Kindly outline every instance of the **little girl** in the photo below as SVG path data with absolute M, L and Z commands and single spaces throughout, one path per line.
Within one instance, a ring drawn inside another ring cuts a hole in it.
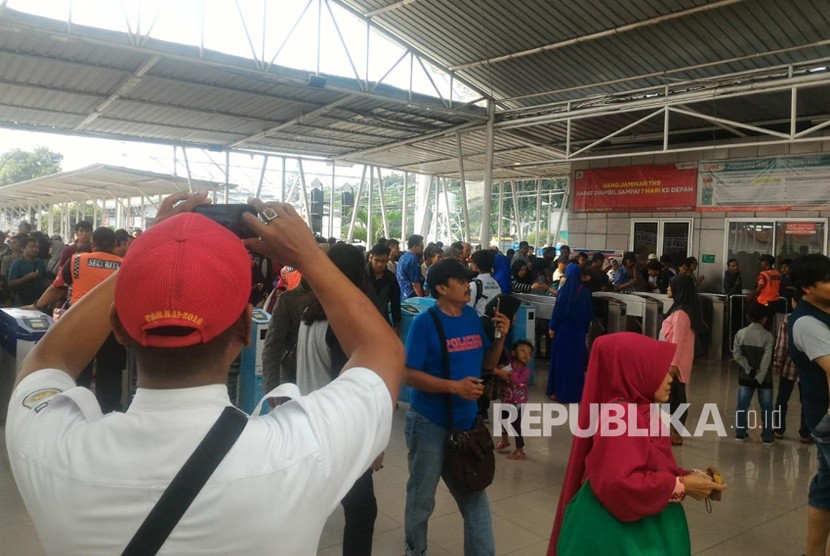
M 521 432 L 521 417 L 522 405 L 528 401 L 528 383 L 531 371 L 527 364 L 532 359 L 533 347 L 529 340 L 517 340 L 512 347 L 512 355 L 509 364 L 500 369 L 495 369 L 494 374 L 506 382 L 502 389 L 501 401 L 505 404 L 513 404 L 517 410 L 517 417 L 512 426 L 517 433 L 516 440 L 516 449 L 507 455 L 507 459 L 516 460 L 522 460 L 526 458 L 524 450 L 524 442 Z M 497 445 L 497 450 L 503 450 L 511 446 L 507 433 L 503 432 L 501 441 Z M 506 410 L 502 410 L 504 420 L 510 419 Z

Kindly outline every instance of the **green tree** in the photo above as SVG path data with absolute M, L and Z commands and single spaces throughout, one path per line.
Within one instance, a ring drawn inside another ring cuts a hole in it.
M 37 147 L 32 152 L 15 149 L 0 155 L 0 185 L 6 185 L 60 172 L 63 155 L 52 151 L 46 147 Z

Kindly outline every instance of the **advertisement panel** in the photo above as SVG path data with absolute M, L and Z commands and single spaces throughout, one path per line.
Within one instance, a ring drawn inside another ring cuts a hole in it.
M 668 164 L 658 165 L 579 170 L 575 171 L 574 188 L 575 196 L 574 207 L 575 212 L 673 212 L 694 210 L 696 197 L 697 167 L 693 164 Z
M 816 155 L 776 157 L 746 160 L 701 162 L 698 169 L 698 208 L 702 211 L 777 211 L 830 206 L 830 153 Z

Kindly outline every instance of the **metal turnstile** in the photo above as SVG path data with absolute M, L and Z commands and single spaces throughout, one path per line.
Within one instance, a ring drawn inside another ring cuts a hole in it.
M 519 340 L 525 339 L 529 341 L 533 344 L 534 352 L 536 347 L 536 308 L 533 304 L 526 302 L 522 302 L 517 311 L 510 332 L 506 341 L 506 346 L 509 350 L 513 343 Z M 532 358 L 528 364 L 528 366 L 531 370 L 529 385 L 534 385 L 535 381 L 535 370 L 536 372 L 535 358 Z
M 5 423 L 9 402 L 19 369 L 23 360 L 29 352 L 42 337 L 53 323 L 52 318 L 39 311 L 14 308 L 3 308 L 0 312 L 0 425 Z
M 712 360 L 721 360 L 728 357 L 731 350 L 731 345 L 729 338 L 727 320 L 727 296 L 721 294 L 701 293 L 699 295 L 703 321 L 709 324 L 708 332 L 704 336 L 706 358 Z
M 256 409 L 256 404 L 265 394 L 263 380 L 263 371 L 262 354 L 268 327 L 270 320 L 270 315 L 262 309 L 253 309 L 250 345 L 244 348 L 239 357 L 237 394 L 236 395 L 237 407 L 249 414 L 253 414 Z M 263 407 L 267 413 L 267 405 L 265 401 Z

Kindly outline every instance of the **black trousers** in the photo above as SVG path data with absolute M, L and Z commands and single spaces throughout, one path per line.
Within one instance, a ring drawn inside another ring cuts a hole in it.
M 95 358 L 76 379 L 77 385 L 90 388 L 92 381 L 94 368 L 95 382 L 95 394 L 104 414 L 114 411 L 124 411 L 121 403 L 122 393 L 122 373 L 126 365 L 126 351 L 125 346 L 119 343 L 111 333 L 97 353 Z
M 674 415 L 674 413 L 680 405 L 687 402 L 686 391 L 686 385 L 680 381 L 678 377 L 673 380 L 671 384 L 670 398 L 669 399 L 670 410 Z M 680 422 L 685 425 L 688 415 L 688 410 L 680 417 Z
M 357 480 L 341 502 L 344 509 L 345 521 L 343 540 L 343 556 L 371 556 L 374 526 L 377 513 L 377 504 L 374 492 L 372 475 L 373 471 L 369 469 Z

